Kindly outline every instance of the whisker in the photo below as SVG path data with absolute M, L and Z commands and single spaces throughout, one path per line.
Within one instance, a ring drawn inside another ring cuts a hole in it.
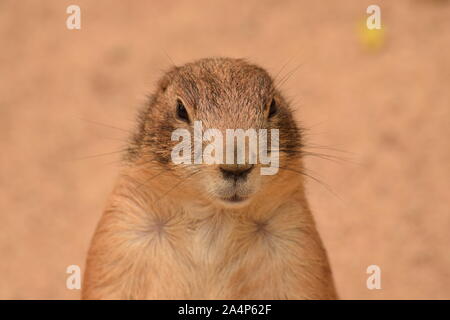
M 328 160 L 338 164 L 347 163 L 358 164 L 358 163 L 349 158 L 345 157 L 328 154 L 315 152 L 312 151 L 291 149 L 281 149 L 277 151 L 281 153 L 283 152 L 287 154 L 296 154 L 303 157 L 311 156 L 312 157 L 316 157 L 323 160 Z
M 126 152 L 130 149 L 128 148 L 124 149 L 123 149 L 110 152 L 102 153 L 99 154 L 86 156 L 78 158 L 73 159 L 70 161 L 78 161 L 83 160 L 100 157 L 117 154 L 120 153 Z
M 131 134 L 134 133 L 130 131 L 122 128 L 106 124 L 91 120 L 83 118 L 81 118 L 81 120 L 100 126 L 106 127 L 122 131 L 127 133 Z
M 319 149 L 328 150 L 336 152 L 350 154 L 354 154 L 353 152 L 347 151 L 345 150 L 332 147 L 325 146 L 323 145 L 312 144 L 311 144 L 304 145 L 304 148 L 308 148 Z
M 123 139 L 118 138 L 114 138 L 102 136 L 100 138 L 107 140 L 118 141 L 124 143 L 128 142 L 127 141 Z
M 273 81 L 276 82 L 278 77 L 287 66 L 290 62 L 291 63 L 294 58 L 295 57 L 291 57 L 286 63 L 284 63 L 277 73 L 275 75 L 273 78 Z
M 280 79 L 280 81 L 276 84 L 278 88 L 282 87 L 300 68 L 305 64 L 302 63 L 298 65 L 290 71 L 284 76 Z
M 171 192 L 177 188 L 182 184 L 184 183 L 189 179 L 200 172 L 200 170 L 197 170 L 190 174 L 185 178 L 183 179 L 171 188 L 159 199 L 156 201 L 159 201 L 165 197 Z
M 304 151 L 302 153 L 303 156 L 310 156 L 319 158 L 324 160 L 328 160 L 337 163 L 344 163 L 351 162 L 350 159 L 347 159 L 343 157 L 337 156 L 321 153 Z
M 318 183 L 325 189 L 338 199 L 341 201 L 342 201 L 338 194 L 335 193 L 330 186 L 319 179 L 303 171 L 298 170 L 290 168 L 291 167 L 284 167 L 280 166 L 279 169 L 287 170 L 304 176 L 309 178 L 317 183 Z
M 161 172 L 158 173 L 154 175 L 148 179 L 147 179 L 143 182 L 141 182 L 136 179 L 129 176 L 128 177 L 132 179 L 134 182 L 138 184 L 138 185 L 135 190 L 137 191 L 138 190 L 143 186 L 149 187 L 148 183 L 157 177 L 162 175 L 163 174 L 167 172 L 167 169 L 161 169 Z
M 169 61 L 172 65 L 174 67 L 176 67 L 176 65 L 172 58 L 170 56 L 165 49 L 164 51 L 163 49 L 164 54 Z

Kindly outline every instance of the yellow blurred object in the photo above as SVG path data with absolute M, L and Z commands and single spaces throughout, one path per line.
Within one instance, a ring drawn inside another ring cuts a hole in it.
M 366 49 L 372 51 L 379 51 L 384 46 L 385 42 L 385 29 L 382 25 L 380 29 L 368 29 L 365 19 L 358 27 L 359 39 L 362 46 Z

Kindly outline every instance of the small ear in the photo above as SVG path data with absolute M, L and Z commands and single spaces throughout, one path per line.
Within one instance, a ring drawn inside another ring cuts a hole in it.
M 170 82 L 170 79 L 166 73 L 158 82 L 158 89 L 159 87 L 161 91 L 162 89 L 162 92 L 165 92 Z
M 164 74 L 164 75 L 158 82 L 158 88 L 159 88 L 164 92 L 166 91 L 168 87 L 172 80 L 174 74 L 178 68 L 179 67 L 175 67 L 173 68 Z

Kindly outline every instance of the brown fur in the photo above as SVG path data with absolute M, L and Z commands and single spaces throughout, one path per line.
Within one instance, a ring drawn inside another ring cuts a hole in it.
M 170 70 L 159 83 L 156 91 L 139 117 L 139 128 L 131 141 L 124 168 L 95 233 L 88 256 L 82 295 L 86 299 L 332 299 L 336 296 L 328 260 L 310 212 L 303 188 L 301 132 L 294 121 L 291 110 L 265 70 L 241 60 L 223 58 L 205 59 Z M 203 121 L 204 127 L 223 130 L 227 128 L 278 128 L 280 132 L 280 170 L 275 176 L 262 176 L 254 169 L 241 190 L 249 199 L 241 205 L 228 205 L 218 200 L 224 183 L 217 165 L 196 164 L 188 165 L 176 165 L 171 162 L 170 153 L 176 142 L 171 141 L 171 132 L 177 128 L 186 128 L 192 131 L 192 125 L 175 118 L 176 99 L 182 99 L 191 119 Z M 268 106 L 274 97 L 279 111 L 268 120 Z

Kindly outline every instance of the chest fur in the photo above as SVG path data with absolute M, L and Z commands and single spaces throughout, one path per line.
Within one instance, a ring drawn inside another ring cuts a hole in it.
M 289 212 L 280 212 L 267 218 L 236 218 L 221 214 L 212 215 L 205 219 L 167 221 L 152 229 L 154 233 L 146 234 L 147 253 L 146 264 L 150 266 L 148 276 L 148 297 L 187 298 L 274 298 L 281 298 L 285 296 L 302 264 L 302 248 L 306 243 L 305 235 L 309 225 L 302 225 L 301 221 Z

